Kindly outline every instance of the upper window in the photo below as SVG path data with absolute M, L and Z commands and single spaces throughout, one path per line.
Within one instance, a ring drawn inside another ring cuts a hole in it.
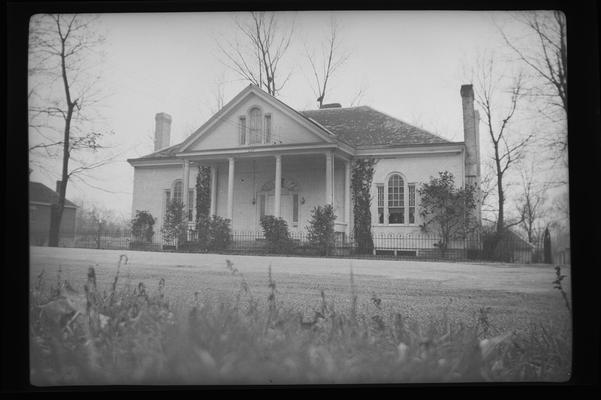
M 255 107 L 250 110 L 250 121 L 249 140 L 249 144 L 259 144 L 263 142 L 262 127 L 262 114 L 259 108 Z
M 270 114 L 266 114 L 265 117 L 265 143 L 271 143 L 271 116 Z
M 239 132 L 239 143 L 242 145 L 246 144 L 246 117 L 240 117 Z

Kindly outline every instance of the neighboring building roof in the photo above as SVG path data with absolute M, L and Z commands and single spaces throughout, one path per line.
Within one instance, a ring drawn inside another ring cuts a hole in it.
M 58 203 L 58 194 L 53 190 L 41 183 L 37 182 L 29 182 L 29 201 L 32 202 L 32 201 L 49 205 Z M 65 207 L 77 208 L 77 206 L 73 203 L 67 199 L 65 199 Z
M 303 115 L 314 120 L 335 134 L 341 139 L 355 146 L 396 145 L 439 144 L 451 142 L 441 137 L 387 115 L 368 106 L 344 108 L 332 108 L 302 111 Z

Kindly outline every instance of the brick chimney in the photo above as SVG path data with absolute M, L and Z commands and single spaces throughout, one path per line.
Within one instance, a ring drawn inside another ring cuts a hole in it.
M 466 184 L 475 184 L 478 189 L 480 188 L 480 157 L 479 134 L 479 127 L 480 117 L 478 111 L 474 109 L 474 94 L 473 87 L 470 83 L 469 85 L 462 85 L 460 92 L 462 98 L 464 141 L 466 149 L 465 160 L 465 180 Z M 479 222 L 481 219 L 481 213 L 479 204 L 476 211 Z
M 170 145 L 170 135 L 171 123 L 172 119 L 170 115 L 166 113 L 157 113 L 155 116 L 155 132 L 154 147 L 154 151 L 157 151 L 167 147 Z

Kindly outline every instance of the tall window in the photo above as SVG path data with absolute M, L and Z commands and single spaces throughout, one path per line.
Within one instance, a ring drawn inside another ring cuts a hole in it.
M 293 194 L 293 213 L 292 220 L 293 224 L 298 224 L 299 205 L 299 201 L 298 194 Z
M 183 203 L 183 192 L 182 194 L 183 188 L 183 184 L 181 180 L 177 180 L 174 185 L 173 192 L 172 201 L 180 203 L 180 204 Z
M 415 222 L 415 185 L 413 182 L 412 184 L 408 184 L 408 193 L 409 197 L 408 202 L 409 213 L 408 220 L 409 224 L 414 224 Z
M 166 214 L 166 213 L 171 200 L 171 191 L 169 190 L 165 190 L 165 198 L 164 209 L 163 214 L 165 218 Z
M 255 144 L 262 143 L 262 128 L 261 130 L 262 125 L 261 112 L 259 108 L 253 108 L 250 112 L 250 123 L 249 140 L 249 144 Z
M 382 185 L 378 185 L 377 188 L 377 196 L 378 204 L 377 202 L 378 210 L 378 222 L 381 224 L 385 223 L 384 222 L 384 186 Z
M 188 206 L 187 204 L 188 209 L 187 211 L 188 221 L 193 221 L 193 215 L 194 195 L 194 189 L 189 189 L 188 196 Z
M 271 143 L 271 116 L 270 114 L 266 114 L 265 117 L 265 143 Z
M 392 175 L 388 181 L 388 223 L 393 224 L 404 224 L 404 211 L 405 207 L 404 198 L 404 182 L 400 175 Z
M 240 130 L 239 131 L 239 143 L 242 145 L 246 144 L 246 118 L 244 117 L 240 117 L 239 126 Z

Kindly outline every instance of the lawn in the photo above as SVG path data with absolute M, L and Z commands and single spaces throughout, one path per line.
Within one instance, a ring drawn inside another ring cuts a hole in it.
M 569 373 L 569 313 L 559 290 L 552 288 L 556 270 L 550 265 L 528 265 L 344 259 L 193 254 L 31 247 L 30 275 L 33 288 L 42 270 L 47 284 L 55 284 L 60 267 L 62 280 L 68 280 L 78 293 L 83 293 L 89 267 L 94 267 L 98 287 L 106 293 L 114 279 L 119 256 L 124 253 L 129 261 L 121 267 L 117 291 L 143 283 L 150 293 L 164 293 L 176 314 L 176 333 L 154 332 L 148 340 L 163 343 L 152 352 L 135 350 L 146 331 L 130 331 L 135 345 L 125 345 L 121 328 L 96 337 L 101 348 L 111 350 L 106 359 L 112 374 L 98 375 L 98 367 L 90 367 L 91 378 L 38 377 L 43 384 L 95 382 L 151 382 L 218 383 L 270 383 L 277 377 L 281 383 L 306 383 L 457 380 L 566 379 Z M 464 367 L 469 340 L 499 337 L 512 332 L 520 337 L 521 346 L 507 347 L 496 361 L 491 359 L 470 377 Z M 328 303 L 326 320 L 330 327 L 304 335 L 298 321 L 308 321 Z M 241 294 L 241 287 L 246 287 L 245 297 L 257 302 L 257 312 L 247 314 L 239 312 L 234 299 Z M 115 349 L 125 352 L 134 367 L 115 364 Z M 115 374 L 121 368 L 128 371 L 141 367 L 138 377 Z M 202 328 L 193 335 L 180 336 L 195 323 Z M 562 268 L 567 278 L 561 283 L 569 295 L 569 268 Z M 147 311 L 153 327 L 162 326 L 153 312 Z M 436 351 L 424 353 L 423 346 L 433 340 Z M 409 361 L 400 361 L 406 351 L 417 354 Z M 65 363 L 56 361 L 45 369 L 50 372 Z M 276 337 L 267 344 L 261 341 L 270 331 Z M 87 347 L 76 351 L 78 341 L 66 353 L 80 354 Z M 196 349 L 191 361 L 188 349 L 182 355 L 182 346 Z M 295 366 L 297 373 L 287 372 L 282 363 Z M 363 368 L 340 367 L 361 361 Z M 449 358 L 458 360 L 451 367 L 445 364 Z M 473 326 L 476 337 L 462 327 Z M 405 324 L 399 328 L 396 320 L 402 317 Z M 175 362 L 175 369 L 166 367 L 167 362 Z M 101 305 L 107 314 L 118 314 Z M 40 335 L 52 335 L 42 328 Z M 80 361 L 71 361 L 82 370 Z M 349 320 L 349 314 L 362 316 Z M 152 364 L 146 360 L 156 356 Z M 163 278 L 165 288 L 159 289 Z
M 472 320 L 481 308 L 490 307 L 488 315 L 492 327 L 501 330 L 523 329 L 532 323 L 563 320 L 564 303 L 560 294 L 552 285 L 556 273 L 550 265 L 534 265 L 424 262 L 354 259 L 244 256 L 232 255 L 165 253 L 130 251 L 31 247 L 31 281 L 44 269 L 47 279 L 54 279 L 60 265 L 63 278 L 72 282 L 76 290 L 82 290 L 88 267 L 94 265 L 100 287 L 112 283 L 119 254 L 127 254 L 128 262 L 121 271 L 122 278 L 129 276 L 133 284 L 143 282 L 148 288 L 155 288 L 161 278 L 165 278 L 169 296 L 192 302 L 195 292 L 208 296 L 231 295 L 239 289 L 240 281 L 226 269 L 226 260 L 230 260 L 243 275 L 257 298 L 266 298 L 268 290 L 267 283 L 268 268 L 271 264 L 273 279 L 277 286 L 278 301 L 308 314 L 320 303 L 320 291 L 324 291 L 327 298 L 344 308 L 350 302 L 350 270 L 353 270 L 359 306 L 369 307 L 371 298 L 375 295 L 382 300 L 381 306 L 424 321 L 446 309 L 454 319 Z M 563 283 L 565 289 L 569 291 L 569 268 L 561 271 L 568 276 Z

